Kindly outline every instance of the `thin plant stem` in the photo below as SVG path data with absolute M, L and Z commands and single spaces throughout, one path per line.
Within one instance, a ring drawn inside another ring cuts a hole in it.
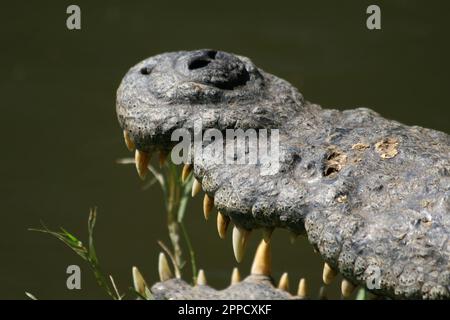
M 168 183 L 167 206 L 167 220 L 169 236 L 171 241 L 174 253 L 175 260 L 178 268 L 181 269 L 184 263 L 182 259 L 182 250 L 180 244 L 180 234 L 179 229 L 180 227 L 177 218 L 177 208 L 180 202 L 179 198 L 180 194 L 180 185 L 177 180 L 177 172 L 176 168 L 172 163 L 168 163 L 167 167 L 168 173 Z
M 197 276 L 197 270 L 195 254 L 190 238 L 183 222 L 180 222 L 181 229 L 189 252 L 191 265 L 192 273 L 193 284 L 197 283 L 196 282 Z

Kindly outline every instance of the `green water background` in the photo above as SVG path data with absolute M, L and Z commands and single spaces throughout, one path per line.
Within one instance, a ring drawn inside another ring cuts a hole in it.
M 161 52 L 185 49 L 214 48 L 250 56 L 258 66 L 291 82 L 310 100 L 328 107 L 340 108 L 369 107 L 387 117 L 406 123 L 430 127 L 450 133 L 450 110 L 448 102 L 449 46 L 448 5 L 443 1 L 275 1 L 269 3 L 242 1 L 74 1 L 17 1 L 0 4 L 0 95 L 2 147 L 0 173 L 1 232 L 0 237 L 0 298 L 24 298 L 25 289 L 44 299 L 104 298 L 87 266 L 64 245 L 47 236 L 30 232 L 26 228 L 39 226 L 41 220 L 51 227 L 62 226 L 85 239 L 89 207 L 97 206 L 99 213 L 96 232 L 97 250 L 105 270 L 116 278 L 120 291 L 127 291 L 131 283 L 131 267 L 136 264 L 150 283 L 157 280 L 158 238 L 168 242 L 161 193 L 157 185 L 144 192 L 133 166 L 118 166 L 114 160 L 130 155 L 124 145 L 115 112 L 115 91 L 128 68 L 144 58 Z M 204 223 L 200 197 L 189 204 L 186 221 L 198 259 L 198 265 L 205 269 L 209 283 L 220 288 L 226 286 L 234 263 L 230 237 L 224 241 L 218 238 L 214 220 Z M 292 246 L 287 231 L 276 230 L 273 240 L 273 265 L 275 279 L 287 270 L 291 278 L 291 287 L 295 287 L 299 277 L 307 277 L 313 292 L 317 292 L 321 278 L 321 260 L 301 238 Z M 375 2 L 382 8 L 382 31 L 369 31 L 366 27 L 366 7 Z M 82 268 L 82 291 L 69 291 L 66 287 L 66 266 L 78 263 Z M 79 4 L 82 11 L 82 31 L 68 31 L 65 25 L 67 5 Z M 249 246 L 249 251 L 239 270 L 244 274 L 248 273 L 252 255 L 261 234 L 255 233 Z M 329 288 L 337 298 L 338 287 L 336 283 Z

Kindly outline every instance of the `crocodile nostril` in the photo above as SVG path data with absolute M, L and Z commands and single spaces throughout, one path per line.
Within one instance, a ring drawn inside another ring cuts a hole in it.
M 202 68 L 208 65 L 211 61 L 211 60 L 203 58 L 199 58 L 199 59 L 194 60 L 189 63 L 188 68 L 189 70 L 193 70 Z
M 175 69 L 185 76 L 191 82 L 195 82 L 213 86 L 219 89 L 226 90 L 233 90 L 237 87 L 245 85 L 250 79 L 250 74 L 246 67 L 246 63 L 238 57 L 221 51 L 206 49 L 183 54 L 178 58 L 175 65 Z
M 143 75 L 149 75 L 151 72 L 153 68 L 149 67 L 144 67 L 140 69 L 140 73 Z
M 217 51 L 215 50 L 210 50 L 207 52 L 207 56 L 211 59 L 215 59 L 216 55 L 217 55 Z
M 216 58 L 217 52 L 216 50 L 210 50 L 202 52 L 202 55 L 189 62 L 188 67 L 189 70 L 193 70 L 198 69 L 205 67 L 209 64 Z

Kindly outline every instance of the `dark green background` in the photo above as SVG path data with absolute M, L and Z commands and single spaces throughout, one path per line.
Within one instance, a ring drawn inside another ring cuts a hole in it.
M 291 82 L 310 100 L 326 106 L 339 108 L 370 107 L 388 118 L 450 132 L 448 96 L 449 57 L 448 52 L 449 30 L 447 18 L 449 14 L 444 1 L 274 1 L 234 1 L 105 1 L 3 2 L 0 6 L 0 71 L 1 123 L 2 145 L 0 173 L 1 226 L 0 245 L 0 298 L 25 298 L 24 291 L 30 291 L 39 298 L 105 298 L 104 293 L 98 288 L 88 267 L 71 251 L 50 237 L 30 232 L 27 228 L 40 226 L 40 219 L 53 228 L 62 226 L 85 239 L 89 207 L 98 206 L 99 214 L 96 232 L 97 250 L 105 270 L 114 275 L 122 292 L 131 285 L 131 267 L 137 264 L 149 282 L 157 280 L 157 239 L 167 240 L 161 194 L 157 185 L 144 192 L 133 166 L 118 166 L 114 160 L 129 155 L 123 143 L 115 112 L 115 91 L 127 69 L 142 59 L 161 52 L 184 49 L 215 48 L 251 57 L 258 66 Z M 189 204 L 187 223 L 198 258 L 199 266 L 205 268 L 209 283 L 221 288 L 227 283 L 234 261 L 230 238 L 224 241 L 218 238 L 214 221 L 203 222 L 200 197 Z M 289 271 L 293 288 L 301 275 L 309 278 L 313 292 L 318 290 L 321 277 L 321 261 L 303 239 L 290 246 L 287 232 L 277 229 L 273 239 L 274 274 L 277 279 L 283 271 Z M 65 288 L 66 268 L 70 263 L 82 266 L 82 291 L 70 291 Z M 382 10 L 382 31 L 368 31 L 365 25 L 367 5 L 378 3 Z M 66 30 L 66 6 L 77 3 L 82 9 L 82 31 Z M 253 237 L 246 258 L 240 267 L 242 273 L 248 273 L 253 252 L 260 236 L 258 231 Z M 337 298 L 337 283 L 331 289 Z

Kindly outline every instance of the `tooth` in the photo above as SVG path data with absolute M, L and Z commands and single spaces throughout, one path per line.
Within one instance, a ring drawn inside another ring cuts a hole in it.
M 267 227 L 263 229 L 263 238 L 265 242 L 269 243 L 271 239 L 273 231 L 274 231 L 274 228 L 272 227 Z
M 136 167 L 138 174 L 142 180 L 144 180 L 149 170 L 148 169 L 148 164 L 150 159 L 150 155 L 148 153 L 138 150 L 136 150 L 135 155 L 135 159 Z
M 342 295 L 344 298 L 348 298 L 353 292 L 355 290 L 356 286 L 346 279 L 343 279 L 341 285 L 341 291 Z
M 325 262 L 324 264 L 323 271 L 323 280 L 324 284 L 328 285 L 332 283 L 337 274 L 328 264 L 328 263 Z
M 129 135 L 128 131 L 124 130 L 123 133 L 126 146 L 130 152 L 135 150 L 135 145 L 133 141 L 132 141 L 130 136 Z
M 226 237 L 226 233 L 230 220 L 230 218 L 229 217 L 224 215 L 220 212 L 218 212 L 217 219 L 217 227 L 218 233 L 220 238 L 223 239 Z
M 201 183 L 196 179 L 195 178 L 192 186 L 192 197 L 194 197 L 202 190 Z
M 237 267 L 235 267 L 232 272 L 231 281 L 231 285 L 238 283 L 241 281 L 241 276 L 239 271 Z
M 204 269 L 200 269 L 198 273 L 197 280 L 196 284 L 199 285 L 207 285 L 207 282 L 205 274 L 203 270 Z
M 288 292 L 289 290 L 289 280 L 288 273 L 286 272 L 284 273 L 283 273 L 279 280 L 278 289 L 280 289 Z
M 262 240 L 258 247 L 256 251 L 251 270 L 251 274 L 254 275 L 261 275 L 270 276 L 271 274 L 271 256 L 270 243 L 266 242 L 267 241 Z
M 159 255 L 158 268 L 159 275 L 161 283 L 162 282 L 163 282 L 172 278 L 173 278 L 173 275 L 165 255 L 162 251 Z
M 296 239 L 298 236 L 299 235 L 291 231 L 290 234 L 290 243 L 293 244 L 295 243 Z
M 308 286 L 307 282 L 305 278 L 301 278 L 299 282 L 298 290 L 297 295 L 301 298 L 303 299 L 307 298 L 308 294 Z
M 191 164 L 186 164 L 183 166 L 181 179 L 183 183 L 185 182 L 192 170 L 193 169 L 193 165 Z
M 205 220 L 208 220 L 214 206 L 214 198 L 209 196 L 206 192 L 204 197 L 203 204 L 203 209 Z
M 161 150 L 159 154 L 159 165 L 161 169 L 164 165 L 166 161 L 168 153 L 165 151 Z
M 319 300 L 326 300 L 328 299 L 327 295 L 326 288 L 325 286 L 321 286 L 319 292 Z
M 245 251 L 249 235 L 250 235 L 250 231 L 247 230 L 243 228 L 240 228 L 236 226 L 234 226 L 233 231 L 232 238 L 233 249 L 236 260 L 238 263 L 242 261 Z
M 132 269 L 133 284 L 134 286 L 135 291 L 139 293 L 140 295 L 145 296 L 146 294 L 146 288 L 148 287 L 142 275 L 138 269 L 138 268 L 134 266 Z

